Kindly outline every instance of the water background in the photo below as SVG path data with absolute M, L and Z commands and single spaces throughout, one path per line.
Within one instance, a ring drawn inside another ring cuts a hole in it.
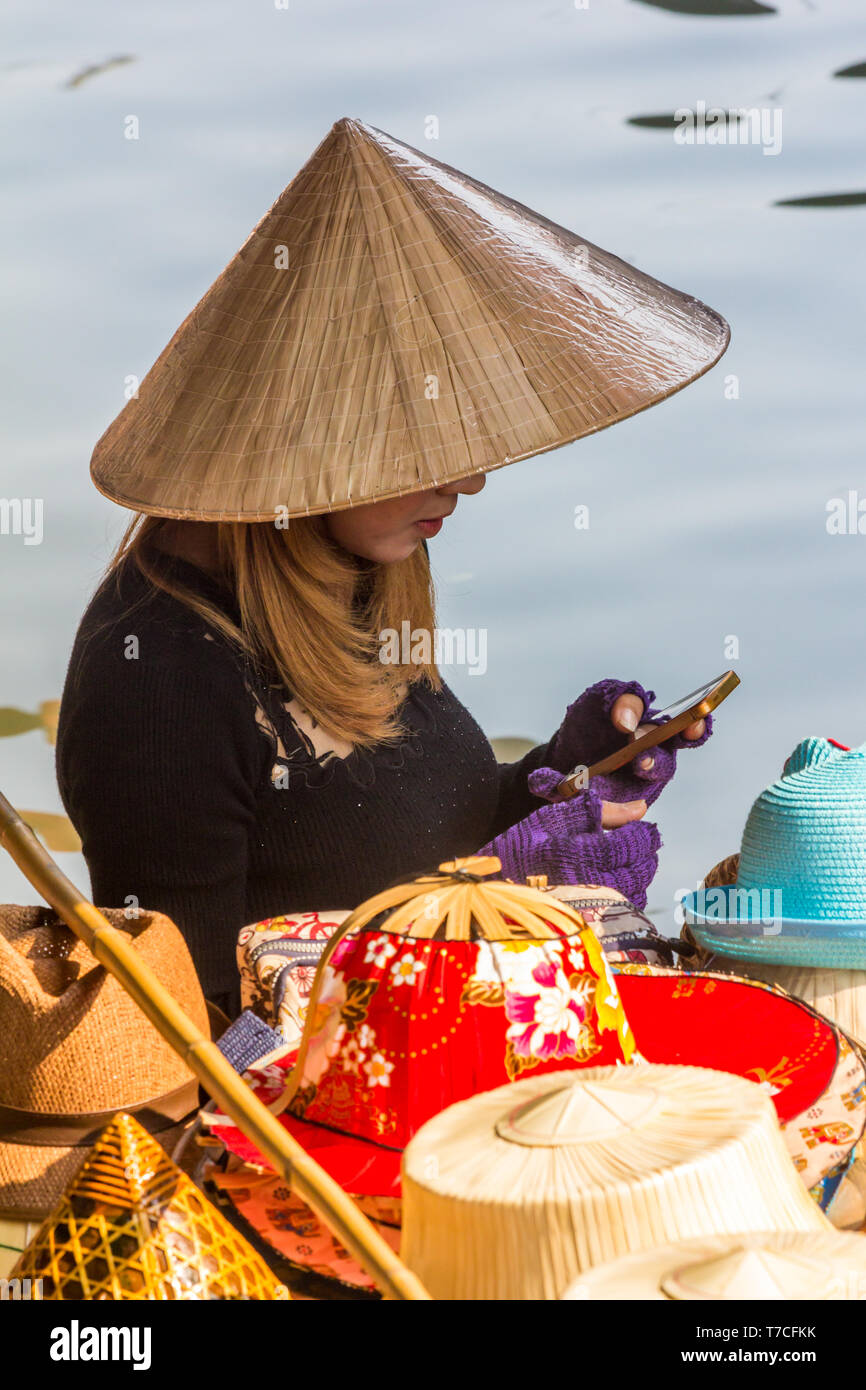
M 732 664 L 743 679 L 705 749 L 682 755 L 677 780 L 653 810 L 665 842 L 650 904 L 669 927 L 673 895 L 737 846 L 748 807 L 800 737 L 824 733 L 851 745 L 865 740 L 863 583 L 866 536 L 827 534 L 827 500 L 866 486 L 863 465 L 864 206 L 774 206 L 781 199 L 862 192 L 866 80 L 832 74 L 866 58 L 862 0 L 780 0 L 770 14 L 694 15 L 633 0 L 591 0 L 585 11 L 564 0 L 442 0 L 435 6 L 396 0 L 289 0 L 289 8 L 230 0 L 144 6 L 9 0 L 0 81 L 4 205 L 0 234 L 2 294 L 2 496 L 44 498 L 44 543 L 0 534 L 0 704 L 28 709 L 59 695 L 76 624 L 128 515 L 98 496 L 87 478 L 92 445 L 122 405 L 124 377 L 144 371 L 337 117 L 355 115 L 473 175 L 716 308 L 732 323 L 733 343 L 719 367 L 670 401 L 594 437 L 490 475 L 484 495 L 466 500 L 432 547 L 444 625 L 488 629 L 488 674 L 451 673 L 451 682 L 490 735 L 548 737 L 573 696 L 600 676 L 638 677 L 668 702 Z M 759 145 L 680 146 L 664 126 L 633 123 L 697 104 L 782 109 L 782 152 L 768 156 Z M 51 746 L 39 730 L 0 740 L 0 788 L 18 807 L 59 812 Z M 27 902 L 37 897 L 9 860 L 0 857 L 0 898 Z M 79 855 L 60 855 L 64 869 L 86 890 L 87 874 Z M 67 85 L 89 67 L 125 55 L 134 59 Z M 574 507 L 590 506 L 590 530 L 574 530 Z M 140 140 L 123 138 L 127 115 L 139 116 Z M 439 140 L 424 139 L 427 116 L 439 117 Z M 725 399 L 726 374 L 739 378 L 739 399 Z M 724 655 L 729 636 L 739 640 L 739 659 Z

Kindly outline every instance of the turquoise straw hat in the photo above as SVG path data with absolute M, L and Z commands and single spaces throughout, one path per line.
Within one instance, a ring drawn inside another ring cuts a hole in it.
M 726 886 L 704 887 L 682 899 L 684 919 L 699 946 L 727 957 L 815 967 L 866 969 L 866 744 L 853 750 L 823 738 L 807 738 L 797 745 L 785 764 L 782 776 L 762 792 L 750 811 L 743 834 L 736 881 Z

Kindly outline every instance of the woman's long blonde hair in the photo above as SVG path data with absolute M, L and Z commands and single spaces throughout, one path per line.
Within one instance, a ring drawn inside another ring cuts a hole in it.
M 380 634 L 387 629 L 401 633 L 403 622 L 430 634 L 431 649 L 435 627 L 435 599 L 428 557 L 422 546 L 405 560 L 384 564 L 358 560 L 331 541 L 322 517 L 291 519 L 284 530 L 271 523 L 217 522 L 218 576 L 236 597 L 241 617 L 240 626 L 208 600 L 184 586 L 169 569 L 156 542 L 165 520 L 139 514 L 126 531 L 106 573 L 108 579 L 124 561 L 133 560 L 154 587 L 166 591 L 191 608 L 252 659 L 275 673 L 287 691 L 329 734 L 361 747 L 392 740 L 400 735 L 398 712 L 409 683 L 424 682 L 438 690 L 442 683 L 432 656 L 428 663 L 382 664 Z

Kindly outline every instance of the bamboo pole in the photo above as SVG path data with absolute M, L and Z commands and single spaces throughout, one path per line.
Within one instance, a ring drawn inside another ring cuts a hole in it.
M 429 1300 L 426 1290 L 335 1181 L 293 1139 L 229 1064 L 218 1048 L 189 1019 L 126 937 L 109 923 L 103 914 L 77 891 L 6 798 L 0 792 L 0 842 L 30 882 L 102 964 L 117 979 L 165 1039 L 177 1051 L 207 1091 L 307 1204 L 328 1224 L 389 1299 Z

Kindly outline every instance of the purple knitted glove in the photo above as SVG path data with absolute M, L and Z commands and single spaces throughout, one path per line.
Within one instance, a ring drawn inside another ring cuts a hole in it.
M 645 712 L 640 724 L 655 725 L 664 722 L 655 717 L 651 707 L 656 693 L 646 690 L 637 682 L 606 679 L 588 688 L 567 710 L 563 722 L 548 748 L 548 761 L 552 767 L 565 774 L 577 766 L 589 766 L 621 748 L 630 740 L 611 724 L 611 711 L 617 699 L 624 694 L 635 694 L 643 703 Z M 674 775 L 678 750 L 701 746 L 712 734 L 712 716 L 707 716 L 705 733 L 698 740 L 687 740 L 680 734 L 648 751 L 654 760 L 651 769 L 643 770 L 633 762 L 612 773 L 592 779 L 592 785 L 602 800 L 622 802 L 642 799 L 649 805 L 654 802 Z
M 594 783 L 570 799 L 543 806 L 478 850 L 479 855 L 495 855 L 501 862 L 503 876 L 522 883 L 530 874 L 546 874 L 551 884 L 589 884 L 616 888 L 638 908 L 645 907 L 647 890 L 657 868 L 661 840 L 657 826 L 637 820 L 607 832 L 601 828 L 602 802 Z M 530 774 L 529 789 L 538 797 L 553 794 L 562 777 L 559 772 L 545 767 Z

